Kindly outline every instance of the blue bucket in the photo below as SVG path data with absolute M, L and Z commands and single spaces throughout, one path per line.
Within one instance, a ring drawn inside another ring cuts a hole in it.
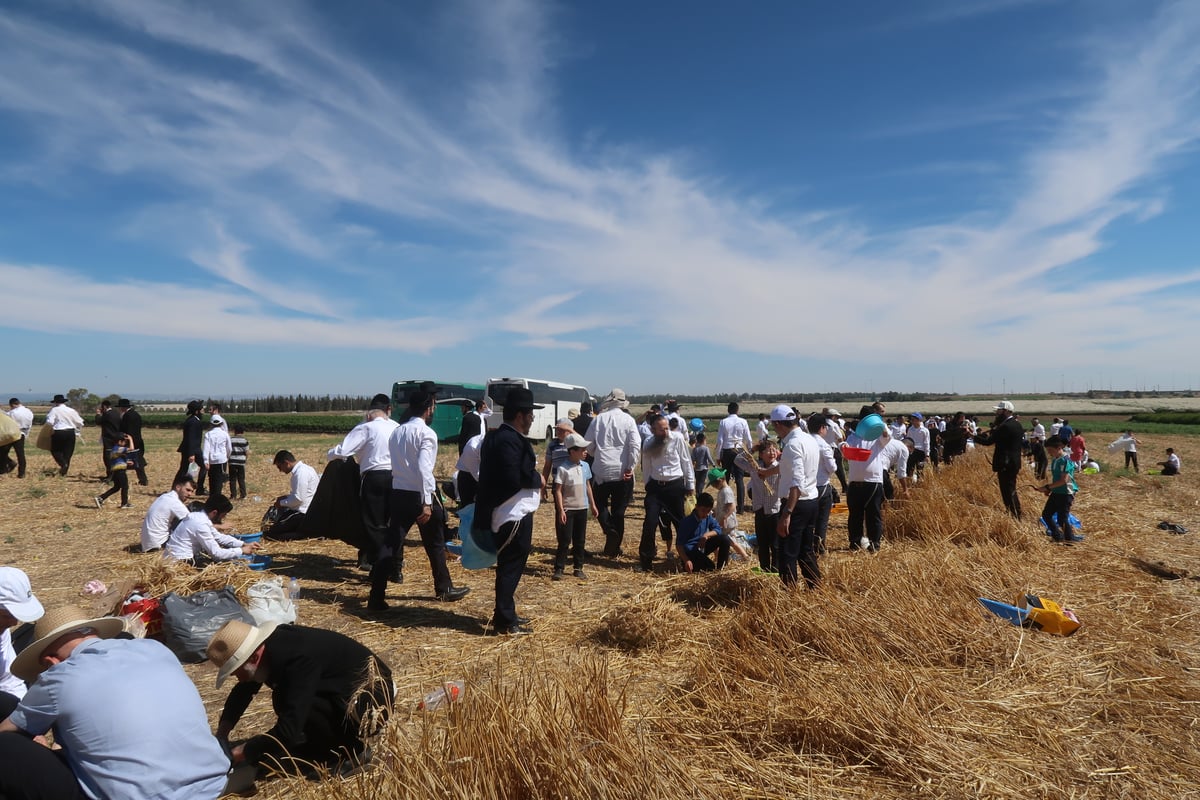
M 253 543 L 260 542 L 264 534 L 260 531 L 259 532 L 240 534 L 235 534 L 234 536 L 245 543 Z
M 689 426 L 693 432 L 698 433 L 704 430 L 704 423 L 702 419 L 698 417 L 690 419 Z
M 251 570 L 258 571 L 264 571 L 269 568 L 273 560 L 271 555 L 263 554 L 256 554 L 249 556 L 242 557 L 248 561 L 248 565 Z
M 462 554 L 463 547 L 461 543 L 450 542 L 446 542 L 444 546 L 446 551 L 452 554 L 461 556 Z
M 459 510 L 459 533 L 462 544 L 461 548 L 462 564 L 464 568 L 475 570 L 488 568 L 495 565 L 497 561 L 497 555 L 494 549 L 495 545 L 492 541 L 478 542 L 473 534 L 472 527 L 475 508 L 473 503 Z M 487 534 L 489 541 L 491 536 Z
M 855 428 L 855 432 L 858 437 L 865 441 L 873 441 L 881 437 L 887 429 L 886 424 L 881 416 L 877 414 L 871 414 L 861 419 Z

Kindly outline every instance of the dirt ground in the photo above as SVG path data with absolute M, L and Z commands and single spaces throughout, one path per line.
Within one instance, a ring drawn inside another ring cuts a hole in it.
M 488 675 L 498 661 L 520 659 L 530 664 L 568 652 L 604 655 L 588 636 L 608 610 L 661 583 L 693 580 L 667 571 L 664 565 L 652 576 L 632 573 L 633 559 L 592 558 L 587 567 L 588 580 L 551 581 L 554 538 L 551 509 L 544 505 L 536 514 L 534 552 L 517 594 L 519 612 L 533 619 L 534 636 L 514 640 L 482 636 L 493 603 L 492 572 L 450 567 L 455 582 L 472 590 L 462 602 L 447 604 L 435 601 L 429 569 L 414 528 L 408 539 L 404 585 L 390 587 L 388 599 L 394 609 L 380 616 L 366 613 L 366 575 L 356 569 L 354 550 L 336 540 L 313 539 L 267 545 L 276 575 L 297 577 L 303 586 L 299 623 L 341 631 L 366 643 L 391 665 L 403 714 L 427 691 L 445 680 Z M 29 477 L 0 476 L 0 562 L 24 568 L 45 607 L 88 602 L 79 592 L 89 578 L 116 584 L 143 560 L 160 556 L 136 552 L 141 520 L 153 498 L 167 489 L 178 462 L 176 432 L 150 431 L 146 441 L 151 485 L 132 487 L 132 510 L 118 510 L 116 497 L 98 511 L 91 498 L 104 489 L 99 444 L 81 439 L 69 477 L 53 475 L 50 454 L 30 448 Z M 1185 579 L 1200 577 L 1200 483 L 1193 453 L 1200 452 L 1200 437 L 1143 437 L 1141 476 L 1110 469 L 1088 479 L 1075 507 L 1090 540 L 1082 546 L 1109 557 L 1163 565 L 1180 580 L 1160 580 L 1151 590 L 1171 593 L 1200 613 L 1200 584 Z M 229 519 L 240 533 L 256 531 L 271 499 L 287 491 L 287 479 L 270 465 L 272 453 L 283 447 L 321 470 L 326 449 L 340 440 L 329 435 L 250 435 L 252 449 L 248 469 L 249 500 L 237 502 Z M 846 549 L 844 517 L 833 517 L 825 566 L 829 570 L 852 569 L 856 556 Z M 214 726 L 225 696 L 213 687 L 215 671 L 207 665 L 185 667 L 200 689 Z M 1174 445 L 1184 461 L 1184 475 L 1172 479 L 1145 475 L 1167 445 Z M 259 699 L 236 732 L 246 736 L 270 725 L 269 702 Z M 625 551 L 635 552 L 642 519 L 639 492 L 628 517 Z M 1161 519 L 1188 526 L 1190 535 L 1170 536 L 1154 528 Z M 1040 510 L 1040 496 L 1025 488 L 1025 503 L 1030 519 Z M 439 480 L 447 478 L 454 458 L 445 447 L 439 459 Z M 589 526 L 589 550 L 599 552 L 603 541 L 595 521 Z M 643 689 L 650 694 L 667 676 L 645 675 Z M 1198 637 L 1192 621 L 1183 647 L 1195 647 Z M 288 796 L 285 784 L 275 784 L 267 796 Z M 901 543 L 886 546 L 879 559 L 907 546 Z M 1114 466 L 1118 457 L 1104 454 L 1101 461 Z M 1092 598 L 1076 597 L 1072 601 L 1085 607 Z M 1026 522 L 1031 537 L 1037 536 L 1034 522 Z

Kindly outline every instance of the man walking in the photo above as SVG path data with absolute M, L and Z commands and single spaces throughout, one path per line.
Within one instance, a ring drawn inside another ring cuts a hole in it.
M 32 411 L 23 405 L 18 398 L 13 397 L 9 401 L 9 408 L 6 413 L 16 422 L 20 430 L 21 438 L 0 448 L 0 472 L 7 472 L 13 469 L 9 456 L 10 450 L 16 454 L 16 462 L 17 478 L 25 478 L 27 466 L 25 443 L 32 427 L 34 416 Z
M 142 419 L 139 412 L 133 408 L 130 399 L 122 398 L 118 400 L 117 408 L 120 414 L 119 429 L 121 433 L 129 435 L 137 452 L 135 459 L 135 469 L 138 479 L 139 485 L 148 485 L 148 480 L 145 469 L 146 463 L 142 428 L 143 426 Z
M 457 601 L 469 594 L 469 587 L 454 587 L 446 562 L 443 521 L 434 511 L 437 490 L 434 472 L 438 446 L 438 435 L 428 423 L 435 409 L 433 395 L 418 390 L 411 393 L 403 422 L 394 428 L 388 439 L 388 446 L 391 469 L 390 520 L 384 544 L 371 571 L 371 588 L 367 608 L 371 611 L 386 611 L 389 607 L 385 601 L 387 584 L 395 568 L 402 583 L 404 537 L 415 522 L 417 526 L 431 567 L 436 598 L 443 601 Z
M 369 570 L 377 560 L 386 540 L 389 521 L 389 501 L 392 490 L 392 467 L 389 449 L 389 439 L 399 424 L 391 419 L 391 403 L 388 395 L 381 393 L 373 397 L 367 412 L 367 420 L 353 428 L 341 443 L 327 452 L 327 460 L 332 461 L 354 457 L 359 467 L 361 514 L 368 541 L 367 547 L 359 552 L 359 568 Z
M 227 467 L 232 451 L 232 445 L 230 437 L 225 428 L 221 424 L 221 419 L 217 416 L 213 416 L 210 421 L 211 428 L 205 432 L 203 443 L 203 459 L 208 468 L 210 493 L 214 495 L 222 494 L 227 474 Z
M 207 471 L 203 455 L 203 440 L 205 427 L 201 417 L 203 405 L 198 399 L 188 402 L 187 409 L 187 415 L 182 427 L 182 441 L 177 451 L 181 455 L 179 473 L 186 473 L 192 463 L 197 464 L 199 471 L 196 477 L 196 495 L 205 495 L 205 480 Z
M 726 470 L 731 482 L 736 484 L 737 506 L 738 510 L 743 512 L 749 510 L 745 503 L 744 490 L 744 474 L 736 462 L 736 456 L 744 450 L 748 451 L 753 444 L 748 423 L 738 415 L 739 404 L 731 401 L 727 407 L 727 416 L 719 423 L 717 445 L 722 468 Z
M 1022 514 L 1020 500 L 1017 491 L 1017 481 L 1022 465 L 1022 445 L 1024 438 L 1024 428 L 1014 416 L 1014 406 L 1010 401 L 1004 400 L 999 402 L 995 407 L 996 416 L 987 432 L 981 431 L 976 434 L 975 439 L 976 444 L 994 446 L 992 468 L 997 477 L 1003 503 L 1012 516 L 1020 521 Z
M 473 532 L 480 537 L 491 536 L 497 547 L 497 560 L 495 582 L 495 606 L 488 633 L 493 634 L 522 635 L 531 632 L 527 620 L 516 613 L 514 594 L 532 548 L 533 514 L 539 505 L 542 480 L 537 467 L 535 453 L 527 437 L 533 423 L 534 411 L 543 407 L 534 403 L 532 391 L 518 386 L 508 392 L 503 409 L 503 423 L 483 438 L 480 456 L 480 468 Z
M 594 499 L 599 511 L 598 519 L 606 537 L 603 555 L 614 557 L 621 555 L 625 529 L 625 517 L 627 509 L 633 498 L 635 467 L 640 459 L 642 438 L 634 418 L 626 411 L 628 404 L 625 391 L 615 387 L 602 401 L 599 414 L 594 418 L 584 436 L 593 459 L 592 466 Z
M 84 422 L 81 416 L 67 404 L 67 398 L 58 393 L 53 399 L 53 406 L 47 414 L 45 422 L 52 426 L 51 445 L 51 454 L 59 468 L 59 474 L 64 477 L 68 473 L 75 448 L 77 436 L 83 430 Z
M 112 407 L 111 401 L 103 400 L 100 404 L 94 419 L 95 424 L 99 427 L 102 460 L 105 472 L 105 479 L 111 478 L 111 450 L 121 439 L 120 423 L 121 417 L 119 411 Z

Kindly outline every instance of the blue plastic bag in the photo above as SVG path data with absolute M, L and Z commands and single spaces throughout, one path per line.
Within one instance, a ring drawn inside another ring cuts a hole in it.
M 495 565 L 497 561 L 497 554 L 490 533 L 481 532 L 477 534 L 472 529 L 475 507 L 473 503 L 459 510 L 459 532 L 462 543 L 462 564 L 464 568 L 475 570 L 488 568 Z

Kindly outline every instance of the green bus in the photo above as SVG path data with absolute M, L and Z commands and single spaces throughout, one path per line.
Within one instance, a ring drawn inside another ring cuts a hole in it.
M 399 421 L 406 411 L 410 394 L 428 384 L 432 384 L 437 390 L 437 403 L 430 424 L 441 442 L 456 442 L 461 428 L 464 406 L 467 402 L 474 403 L 486 397 L 486 386 L 482 384 L 445 382 L 441 381 L 407 380 L 394 383 L 391 397 L 393 409 L 392 413 L 393 419 Z

